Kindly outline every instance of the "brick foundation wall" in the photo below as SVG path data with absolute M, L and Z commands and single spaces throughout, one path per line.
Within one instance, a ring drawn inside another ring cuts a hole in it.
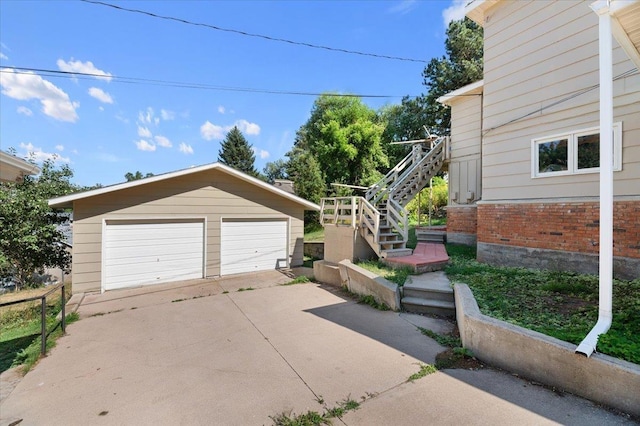
M 478 243 L 485 243 L 593 254 L 598 254 L 599 230 L 599 208 L 597 202 L 577 202 L 573 203 L 533 203 L 511 204 L 482 204 L 477 207 L 477 233 Z M 640 201 L 616 201 L 614 205 L 614 256 L 640 259 Z M 449 228 L 449 214 L 448 210 L 447 228 Z
M 476 235 L 477 231 L 477 216 L 478 210 L 476 205 L 471 206 L 466 206 L 462 207 L 458 206 L 453 207 L 449 205 L 446 210 L 447 218 L 447 232 L 463 233 Z

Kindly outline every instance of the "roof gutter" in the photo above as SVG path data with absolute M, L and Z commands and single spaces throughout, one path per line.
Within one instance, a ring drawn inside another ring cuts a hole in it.
M 599 32 L 600 126 L 600 171 L 599 264 L 599 316 L 596 324 L 576 349 L 576 352 L 589 357 L 596 349 L 599 336 L 607 332 L 611 326 L 612 320 L 613 260 L 613 117 L 613 97 L 612 18 L 610 14 L 610 0 L 601 0 L 593 3 L 590 7 L 599 15 Z

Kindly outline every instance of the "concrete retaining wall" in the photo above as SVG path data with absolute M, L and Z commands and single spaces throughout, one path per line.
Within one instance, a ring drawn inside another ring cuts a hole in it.
M 395 284 L 369 271 L 351 263 L 349 260 L 343 260 L 338 263 L 342 285 L 347 287 L 349 291 L 361 295 L 371 295 L 379 303 L 383 303 L 390 307 L 392 310 L 397 311 L 401 309 L 399 287 Z
M 316 280 L 322 283 L 328 284 L 340 287 L 342 286 L 342 280 L 341 282 L 340 272 L 337 264 L 333 263 L 323 260 L 319 260 L 313 262 L 313 273 Z
M 308 256 L 317 259 L 324 259 L 324 242 L 304 242 L 303 246 L 305 247 L 303 251 L 305 256 Z
M 469 287 L 463 283 L 454 285 L 456 308 L 456 315 L 463 346 L 471 350 L 480 359 L 493 365 L 518 374 L 523 377 L 537 381 L 621 410 L 640 417 L 640 366 L 601 354 L 594 354 L 589 358 L 575 353 L 575 346 L 566 342 L 486 316 L 480 313 L 477 303 Z

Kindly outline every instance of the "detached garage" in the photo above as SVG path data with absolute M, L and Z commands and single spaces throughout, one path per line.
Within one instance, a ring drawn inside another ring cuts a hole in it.
M 303 215 L 305 210 L 320 210 L 317 205 L 222 164 L 216 163 L 52 199 L 48 204 L 55 208 L 74 208 L 72 279 L 73 292 L 105 291 L 192 279 L 298 266 L 303 262 Z

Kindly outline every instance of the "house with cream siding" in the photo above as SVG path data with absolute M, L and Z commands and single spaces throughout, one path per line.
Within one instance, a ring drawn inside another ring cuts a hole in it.
M 48 204 L 54 208 L 73 208 L 72 288 L 74 293 L 104 291 L 177 281 L 298 266 L 303 262 L 304 210 L 318 210 L 320 206 L 220 163 L 209 164 L 51 199 Z
M 466 15 L 484 28 L 484 79 L 443 96 L 439 101 L 451 107 L 450 196 L 447 211 L 447 234 L 449 241 L 478 245 L 478 260 L 492 264 L 570 270 L 597 274 L 599 242 L 599 100 L 599 39 L 598 16 L 591 8 L 593 1 L 522 1 L 474 0 L 467 5 Z M 640 1 L 613 0 L 607 4 L 613 20 L 613 264 L 615 276 L 625 278 L 640 278 L 640 37 Z

